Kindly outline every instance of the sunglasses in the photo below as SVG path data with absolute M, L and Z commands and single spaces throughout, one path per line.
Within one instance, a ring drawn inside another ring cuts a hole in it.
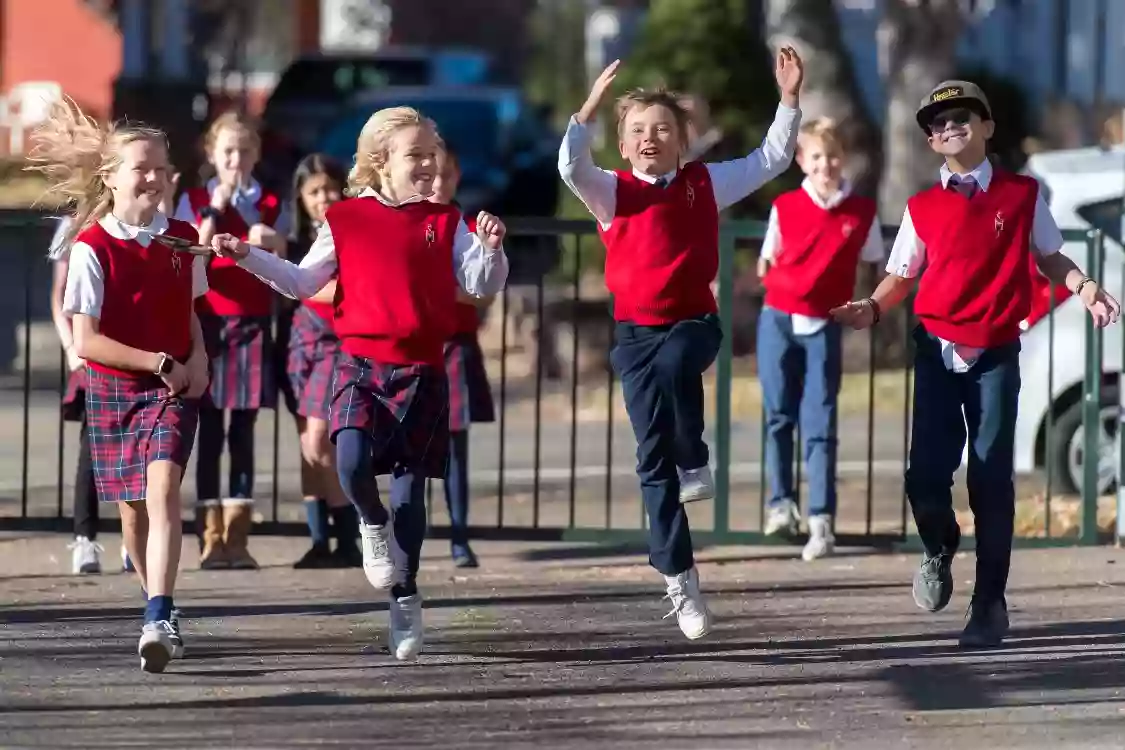
M 929 127 L 931 134 L 939 133 L 943 131 L 950 125 L 961 127 L 968 125 L 971 121 L 973 112 L 966 108 L 959 108 L 942 112 L 936 115 L 931 121 Z
M 188 240 L 167 235 L 154 235 L 154 240 L 175 252 L 186 253 L 193 255 L 208 256 L 212 254 L 212 250 L 210 248 L 195 244 Z

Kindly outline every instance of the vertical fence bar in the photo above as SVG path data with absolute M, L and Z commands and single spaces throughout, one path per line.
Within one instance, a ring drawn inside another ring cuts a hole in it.
M 572 304 L 571 309 L 572 333 L 571 390 L 571 422 L 570 437 L 569 492 L 568 527 L 573 529 L 576 524 L 576 477 L 577 455 L 578 390 L 579 368 L 579 339 L 580 317 L 579 311 L 581 295 L 581 260 L 582 234 L 575 232 L 575 245 Z
M 535 376 L 535 390 L 533 450 L 533 468 L 534 480 L 533 493 L 532 524 L 533 528 L 539 528 L 540 507 L 541 437 L 541 413 L 543 370 L 544 325 L 544 278 L 540 276 L 537 286 L 537 322 Z
M 614 417 L 614 392 L 615 376 L 612 366 L 607 371 L 607 404 L 606 451 L 605 494 L 604 503 L 605 529 L 611 528 L 612 514 L 612 480 Z M 610 339 L 612 342 L 616 324 L 612 314 L 608 319 L 608 324 L 610 328 Z
M 64 490 L 64 465 L 65 422 L 61 402 L 65 395 L 68 384 L 69 368 L 65 350 L 60 347 L 60 371 L 59 384 L 60 406 L 58 413 L 57 478 L 56 518 L 63 518 Z
M 714 532 L 719 535 L 730 531 L 730 467 L 731 403 L 733 336 L 732 328 L 735 238 L 733 233 L 726 231 L 721 235 L 719 262 L 719 293 L 718 306 L 722 335 L 717 364 L 715 411 L 716 422 L 715 443 L 716 456 L 715 479 Z
M 911 338 L 911 314 L 904 311 L 904 386 L 902 462 L 904 478 L 908 467 L 909 457 L 911 416 L 912 393 L 911 384 L 912 355 Z M 901 512 L 900 526 L 903 536 L 907 534 L 908 522 L 908 500 L 906 492 L 906 485 L 904 479 L 901 498 Z M 913 301 L 911 297 L 906 303 L 912 308 Z
M 280 468 L 280 427 L 283 399 L 280 386 L 275 376 L 275 400 L 272 439 L 273 460 L 272 471 L 271 506 L 272 521 L 276 523 L 279 519 L 279 497 L 280 493 L 279 484 Z M 274 330 L 274 347 L 278 346 L 278 339 L 280 331 L 280 319 L 275 315 Z M 302 486 L 301 491 L 303 501 L 304 489 Z M 270 356 L 275 356 L 272 351 Z
M 497 528 L 504 528 L 504 503 L 505 479 L 504 475 L 505 459 L 507 374 L 509 295 L 507 285 L 501 293 L 501 347 L 498 431 L 497 501 L 498 505 L 497 520 Z
M 1097 517 L 1100 444 L 1100 433 L 1103 428 L 1101 417 L 1102 330 L 1096 327 L 1091 316 L 1085 315 L 1085 349 L 1086 353 L 1085 380 L 1083 392 L 1083 467 L 1081 527 L 1080 542 L 1085 545 L 1093 545 L 1097 539 Z M 1087 273 L 1099 279 L 1104 254 L 1104 239 L 1100 230 L 1091 230 L 1088 235 Z
M 1049 356 L 1047 366 L 1047 410 L 1044 437 L 1044 453 L 1045 487 L 1044 509 L 1045 517 L 1044 533 L 1046 538 L 1051 538 L 1052 515 L 1051 511 L 1054 477 L 1054 387 L 1055 335 L 1056 285 L 1051 283 L 1049 289 L 1050 295 L 1048 317 L 1048 346 Z
M 762 392 L 762 401 L 760 413 L 760 439 L 759 462 L 759 502 L 758 506 L 759 524 L 759 530 L 765 532 L 765 519 L 768 494 L 767 484 L 768 480 L 766 466 L 768 433 L 766 412 L 764 400 L 764 392 Z M 758 379 L 759 389 L 761 393 L 760 373 Z
M 1121 546 L 1125 533 L 1125 435 L 1122 428 L 1125 427 L 1125 382 L 1118 376 L 1118 416 L 1116 436 L 1117 454 L 1117 500 L 1115 537 L 1117 546 Z M 1122 339 L 1120 351 L 1119 371 L 1125 371 L 1125 325 L 1118 324 Z M 1125 274 L 1123 274 L 1122 287 L 1118 300 L 1125 300 Z
M 875 327 L 868 328 L 869 338 L 869 366 L 867 440 L 867 451 L 865 513 L 865 534 L 871 535 L 873 524 L 874 440 L 875 379 L 876 375 L 876 342 Z
M 21 517 L 27 518 L 29 514 L 29 472 L 30 436 L 31 346 L 32 292 L 33 284 L 33 257 L 37 257 L 25 246 L 23 250 L 24 272 L 24 331 L 23 354 L 24 363 L 23 374 L 23 429 L 21 487 Z

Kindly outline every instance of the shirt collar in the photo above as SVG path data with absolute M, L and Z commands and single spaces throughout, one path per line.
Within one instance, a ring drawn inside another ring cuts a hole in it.
M 391 201 L 373 188 L 367 186 L 359 195 L 359 197 L 374 197 L 384 205 L 390 207 L 396 207 L 413 203 L 422 202 L 428 199 L 416 194 L 396 204 Z
M 993 169 L 990 161 L 986 158 L 982 163 L 966 175 L 964 174 L 958 176 L 963 177 L 972 176 L 982 190 L 987 191 L 993 175 Z M 947 188 L 950 180 L 955 173 L 949 169 L 948 164 L 943 164 L 939 170 L 940 178 L 943 188 Z
M 260 183 L 251 176 L 247 184 L 237 186 L 232 197 L 232 203 L 240 203 L 245 202 L 252 205 L 257 204 L 262 196 L 262 187 Z M 217 178 L 213 178 L 207 182 L 207 188 L 209 195 L 218 186 L 219 182 Z
M 152 236 L 164 234 L 170 225 L 167 218 L 162 212 L 157 212 L 151 224 L 146 227 L 135 226 L 127 224 L 112 214 L 108 214 L 100 219 L 98 223 L 111 236 L 120 240 L 135 240 L 143 246 L 147 247 L 150 242 Z
M 852 193 L 853 187 L 849 181 L 845 180 L 841 181 L 840 185 L 837 191 L 826 200 L 821 197 L 812 184 L 810 179 L 806 178 L 803 181 L 801 186 L 815 203 L 822 208 L 827 209 L 832 209 L 839 205 Z
M 659 179 L 663 178 L 665 182 L 670 184 L 675 178 L 677 175 L 679 170 L 677 169 L 663 175 L 654 176 L 646 174 L 634 168 L 632 171 L 634 176 L 640 180 L 650 184 L 655 184 Z

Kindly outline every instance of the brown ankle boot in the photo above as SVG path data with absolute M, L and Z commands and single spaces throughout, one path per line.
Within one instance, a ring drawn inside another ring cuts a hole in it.
M 216 504 L 201 507 L 197 509 L 197 517 L 200 527 L 199 532 L 202 544 L 200 559 L 200 568 L 206 570 L 222 569 L 230 566 L 223 539 L 224 529 L 223 508 Z
M 258 569 L 258 564 L 248 551 L 248 541 L 252 525 L 252 504 L 246 501 L 236 500 L 232 502 L 225 502 L 222 508 L 225 531 L 223 539 L 230 567 L 234 569 Z

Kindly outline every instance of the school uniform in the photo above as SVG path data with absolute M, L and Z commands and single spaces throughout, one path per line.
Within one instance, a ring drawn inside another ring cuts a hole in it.
M 315 242 L 298 267 L 254 248 L 240 264 L 285 295 L 307 300 L 337 275 L 334 328 L 341 342 L 330 410 L 332 438 L 337 448 L 337 465 L 344 490 L 360 512 L 365 574 L 375 588 L 391 588 L 391 647 L 399 659 L 412 658 L 421 646 L 421 602 L 415 582 L 425 530 L 425 477 L 443 477 L 449 444 L 448 391 L 443 348 L 454 332 L 456 287 L 478 297 L 500 292 L 507 275 L 507 261 L 502 251 L 488 251 L 467 229 L 455 207 L 431 203 L 420 197 L 393 206 L 372 189 L 358 197 L 332 204 Z M 374 476 L 391 473 L 391 519 L 379 501 Z M 389 552 L 392 542 L 401 561 L 392 566 Z
M 859 261 L 874 263 L 882 261 L 885 255 L 874 200 L 855 195 L 847 182 L 827 200 L 819 196 L 807 178 L 799 188 L 779 196 L 771 211 L 761 254 L 771 265 L 763 281 L 767 293 L 758 325 L 757 360 L 767 423 L 766 460 L 770 490 L 768 500 L 772 524 L 767 524 L 767 533 L 783 528 L 794 533 L 799 516 L 794 500 L 793 429 L 800 424 L 809 484 L 808 514 L 812 532 L 814 520 L 836 515 L 837 400 L 841 381 L 841 326 L 831 319 L 830 310 L 851 300 Z
M 967 175 L 956 175 L 943 165 L 938 183 L 910 198 L 886 268 L 888 273 L 912 279 L 922 272 L 913 309 L 920 323 L 913 332 L 915 390 L 906 489 L 926 555 L 914 585 L 916 603 L 934 612 L 946 606 L 952 591 L 951 566 L 961 535 L 954 515 L 951 488 L 968 439 L 968 495 L 975 521 L 976 567 L 971 619 L 961 643 L 975 646 L 974 620 L 984 612 L 995 619 L 988 645 L 994 645 L 1007 629 L 1005 593 L 1010 564 L 1014 519 L 1013 450 L 1020 381 L 1019 362 L 1021 324 L 1030 312 L 1032 301 L 1030 254 L 1045 255 L 1059 251 L 1064 241 L 1033 178 L 1010 173 L 984 162 Z
M 166 234 L 197 242 L 197 235 L 191 225 L 158 215 L 149 227 L 132 227 L 109 215 L 80 233 L 72 246 L 63 309 L 68 315 L 83 314 L 98 318 L 100 334 L 141 350 L 164 352 L 184 363 L 191 355 L 191 318 L 194 300 L 207 292 L 206 270 L 202 259 L 175 253 L 152 240 L 153 235 Z M 190 455 L 196 429 L 198 401 L 171 395 L 158 375 L 118 369 L 94 362 L 87 362 L 86 409 L 93 472 L 99 498 L 105 502 L 138 502 L 146 499 L 147 466 L 156 461 L 171 461 L 184 468 Z
M 606 251 L 605 281 L 612 296 L 616 328 L 611 363 L 621 382 L 626 407 L 637 441 L 637 470 L 649 522 L 650 564 L 665 577 L 680 627 L 690 639 L 707 634 L 709 619 L 699 593 L 687 516 L 680 502 L 680 470 L 696 470 L 708 466 L 708 449 L 702 438 L 704 424 L 702 374 L 716 357 L 721 339 L 716 302 L 710 286 L 718 272 L 719 212 L 781 173 L 791 163 L 800 112 L 780 105 L 761 149 L 742 159 L 718 164 L 688 163 L 673 173 L 654 177 L 635 171 L 605 172 L 594 165 L 590 151 L 591 131 L 572 118 L 560 149 L 559 168 L 563 180 L 594 214 Z

